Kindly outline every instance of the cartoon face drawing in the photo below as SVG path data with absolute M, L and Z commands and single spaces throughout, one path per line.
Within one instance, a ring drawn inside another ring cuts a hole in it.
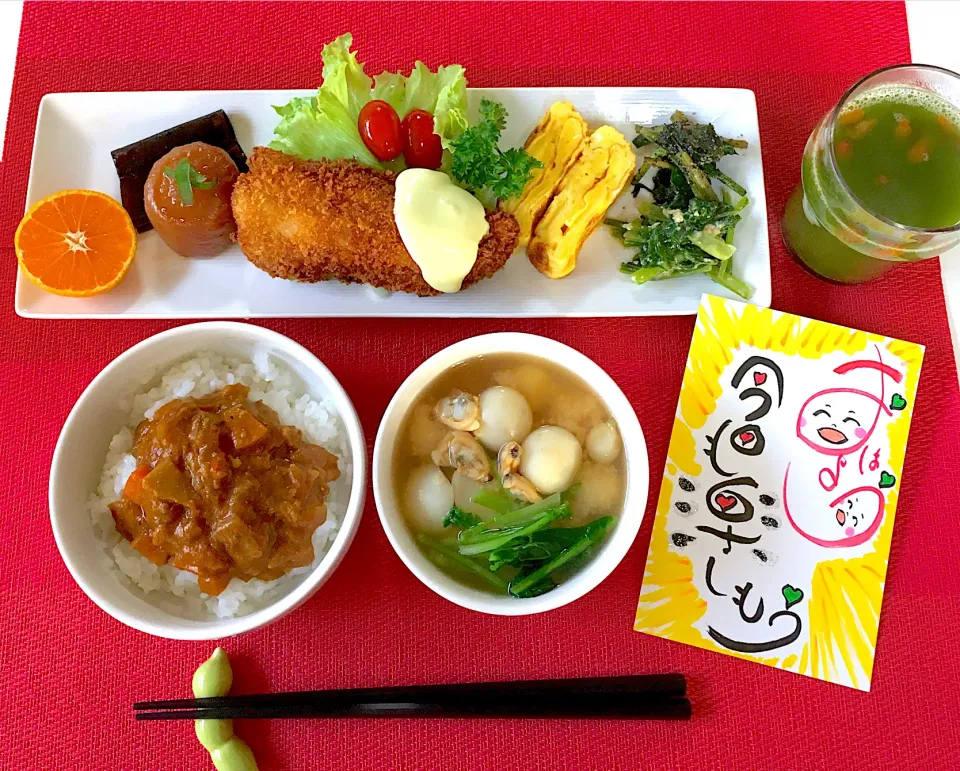
M 835 506 L 835 519 L 840 532 L 847 538 L 857 535 L 865 531 L 873 521 L 877 514 L 876 498 L 867 492 L 861 491 L 849 495 Z
M 881 522 L 885 503 L 882 491 L 878 487 L 864 486 L 850 489 L 835 498 L 825 506 L 805 506 L 799 509 L 791 508 L 786 496 L 786 478 L 784 504 L 787 518 L 796 531 L 806 539 L 820 546 L 831 548 L 856 546 L 869 540 L 876 532 Z
M 870 437 L 884 408 L 882 402 L 874 395 L 861 390 L 837 388 L 820 391 L 809 398 L 800 409 L 796 426 L 797 435 L 803 442 L 821 454 L 842 455 L 857 451 Z

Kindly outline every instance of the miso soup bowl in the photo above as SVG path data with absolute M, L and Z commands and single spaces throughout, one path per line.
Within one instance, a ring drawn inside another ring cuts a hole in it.
M 643 432 L 632 405 L 611 377 L 593 361 L 573 348 L 546 337 L 517 333 L 495 333 L 467 339 L 446 348 L 425 361 L 405 380 L 389 404 L 381 421 L 375 442 L 372 474 L 374 495 L 380 519 L 387 536 L 398 556 L 417 578 L 442 597 L 462 607 L 488 614 L 511 616 L 535 614 L 555 609 L 579 599 L 600 584 L 620 563 L 635 539 L 643 519 L 648 497 L 649 477 L 647 450 Z M 586 383 L 603 401 L 618 426 L 623 444 L 627 477 L 623 510 L 616 513 L 617 524 L 586 565 L 552 591 L 536 597 L 523 599 L 490 593 L 462 584 L 436 567 L 417 545 L 413 534 L 400 510 L 393 478 L 393 461 L 403 419 L 427 386 L 442 373 L 459 363 L 476 357 L 497 354 L 521 354 L 540 358 L 568 370 Z
M 273 622 L 306 602 L 334 572 L 351 544 L 363 510 L 366 486 L 366 448 L 358 416 L 347 394 L 332 373 L 306 348 L 278 333 L 251 324 L 215 321 L 185 325 L 152 336 L 127 350 L 103 369 L 85 389 L 67 418 L 54 451 L 49 484 L 49 503 L 53 533 L 64 563 L 83 592 L 106 613 L 127 626 L 158 637 L 183 640 L 212 640 L 240 634 Z M 156 591 L 144 593 L 118 573 L 94 529 L 87 502 L 98 484 L 111 439 L 130 420 L 130 413 L 119 405 L 133 394 L 151 388 L 162 373 L 176 363 L 206 351 L 250 360 L 265 354 L 290 370 L 305 392 L 316 398 L 328 396 L 339 415 L 350 457 L 341 460 L 341 472 L 350 492 L 334 539 L 319 562 L 292 581 L 270 603 L 250 613 L 229 618 L 195 617 L 177 611 L 176 602 L 168 595 L 160 602 Z

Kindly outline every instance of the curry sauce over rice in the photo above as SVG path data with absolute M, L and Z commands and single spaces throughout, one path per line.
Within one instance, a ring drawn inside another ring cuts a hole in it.
M 281 424 L 277 412 L 261 402 L 248 399 L 249 387 L 235 383 L 204 397 L 177 399 L 166 404 L 136 427 L 133 451 L 138 465 L 124 486 L 122 499 L 109 505 L 117 530 L 141 554 L 156 565 L 170 564 L 198 575 L 200 589 L 210 595 L 220 594 L 232 578 L 273 580 L 314 560 L 313 533 L 325 520 L 328 485 L 339 477 L 337 457 L 320 446 L 306 442 L 298 429 Z

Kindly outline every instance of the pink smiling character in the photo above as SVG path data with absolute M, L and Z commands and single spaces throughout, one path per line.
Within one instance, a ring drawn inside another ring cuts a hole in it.
M 876 532 L 880 525 L 885 503 L 883 492 L 877 487 L 863 486 L 852 489 L 829 502 L 829 512 L 816 512 L 815 507 L 804 506 L 798 511 L 792 511 L 787 495 L 787 477 L 784 483 L 784 505 L 787 518 L 798 533 L 811 542 L 826 548 L 853 547 L 867 542 Z
M 833 388 L 820 391 L 808 398 L 799 411 L 796 429 L 797 436 L 808 446 L 819 454 L 837 457 L 835 468 L 822 468 L 817 478 L 825 491 L 832 491 L 837 487 L 842 467 L 846 466 L 846 456 L 863 449 L 872 435 L 882 414 L 892 415 L 885 402 L 885 378 L 889 377 L 897 383 L 902 381 L 902 373 L 880 361 L 856 360 L 835 367 L 834 372 L 841 375 L 856 371 L 873 370 L 880 372 L 879 394 L 853 388 Z

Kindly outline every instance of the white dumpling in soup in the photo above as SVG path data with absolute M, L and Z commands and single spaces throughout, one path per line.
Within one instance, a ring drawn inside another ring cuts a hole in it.
M 619 456 L 621 449 L 621 441 L 616 427 L 612 421 L 606 421 L 595 425 L 587 435 L 585 444 L 587 453 L 591 460 L 601 463 L 613 463 Z
M 481 412 L 481 425 L 474 433 L 476 437 L 487 449 L 496 452 L 508 441 L 522 441 L 530 432 L 532 425 L 532 410 L 523 395 L 513 388 L 502 386 L 494 386 L 483 391 L 479 396 Z
M 444 531 L 443 520 L 454 503 L 454 489 L 451 483 L 437 466 L 430 464 L 424 464 L 414 469 L 408 479 L 405 493 L 407 514 L 412 526 L 427 533 L 439 533 Z
M 576 437 L 566 429 L 555 426 L 543 426 L 529 434 L 522 444 L 520 472 L 534 485 L 541 494 L 548 495 L 566 490 L 573 483 L 581 464 L 582 452 L 580 444 Z

